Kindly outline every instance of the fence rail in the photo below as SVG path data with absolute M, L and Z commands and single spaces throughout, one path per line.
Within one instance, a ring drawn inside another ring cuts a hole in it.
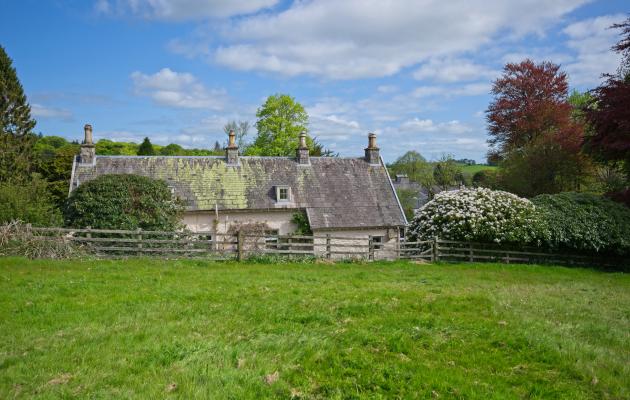
M 582 265 L 627 266 L 628 261 L 579 254 L 548 252 L 536 247 L 509 247 L 484 243 L 477 243 L 438 239 L 419 241 L 390 240 L 384 241 L 366 235 L 351 237 L 331 234 L 319 235 L 269 235 L 258 233 L 218 234 L 208 231 L 166 231 L 101 229 L 43 228 L 29 227 L 31 234 L 43 240 L 61 240 L 75 242 L 91 253 L 104 257 L 122 257 L 138 255 L 158 255 L 164 257 L 204 257 L 241 260 L 252 255 L 308 256 L 335 259 L 355 258 L 368 260 L 385 259 L 400 259 L 434 261 L 493 261 L 525 263 L 540 262 Z

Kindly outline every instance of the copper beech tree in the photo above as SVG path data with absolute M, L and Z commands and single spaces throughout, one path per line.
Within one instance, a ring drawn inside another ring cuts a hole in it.
M 630 144 L 630 17 L 622 23 L 613 25 L 612 28 L 621 29 L 621 39 L 612 49 L 622 55 L 622 62 L 616 75 L 607 75 L 604 84 L 591 91 L 592 99 L 585 109 L 585 117 L 591 128 L 592 134 L 587 136 L 584 144 L 587 151 L 593 155 L 598 161 L 619 166 L 624 170 L 626 178 L 626 188 L 612 197 L 623 201 L 630 205 Z
M 550 193 L 577 189 L 588 167 L 588 160 L 580 154 L 583 132 L 583 125 L 571 117 L 572 107 L 568 100 L 568 86 L 566 74 L 560 70 L 559 66 L 550 62 L 535 63 L 528 59 L 518 63 L 510 63 L 506 65 L 502 76 L 494 82 L 492 90 L 494 98 L 487 111 L 491 148 L 490 152 L 502 159 L 503 170 L 501 181 L 504 188 L 524 196 L 533 196 L 543 193 Z

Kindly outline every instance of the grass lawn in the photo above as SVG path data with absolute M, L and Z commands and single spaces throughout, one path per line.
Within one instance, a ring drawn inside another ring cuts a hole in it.
M 630 275 L 560 267 L 487 264 L 419 265 L 405 262 L 361 264 L 248 264 L 138 259 L 123 261 L 33 261 L 19 258 L 0 258 L 0 399 L 21 398 L 186 398 L 232 399 L 289 398 L 443 398 L 504 399 L 508 398 L 615 399 L 630 398 Z

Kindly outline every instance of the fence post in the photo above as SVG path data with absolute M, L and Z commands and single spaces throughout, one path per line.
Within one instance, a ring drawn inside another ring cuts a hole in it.
M 438 238 L 436 235 L 433 240 L 432 247 L 432 261 L 439 261 L 438 244 Z
M 473 248 L 472 244 L 469 243 L 469 261 L 472 262 L 474 261 Z
M 368 260 L 373 260 L 374 258 L 374 250 L 373 239 L 372 235 L 370 235 L 368 241 Z
M 326 234 L 326 258 L 330 259 L 331 257 L 331 236 L 328 232 L 328 234 Z
M 141 232 L 142 230 L 143 229 L 139 228 L 137 230 L 138 233 L 137 238 L 139 241 L 137 245 L 138 249 L 142 249 L 142 236 Z M 138 254 L 141 254 L 141 252 L 138 252 Z
M 240 229 L 238 232 L 237 249 L 237 258 L 238 262 L 243 260 L 244 246 L 243 233 Z

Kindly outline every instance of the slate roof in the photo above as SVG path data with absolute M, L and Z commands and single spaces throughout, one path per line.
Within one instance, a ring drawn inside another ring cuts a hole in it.
M 97 156 L 93 164 L 75 163 L 72 176 L 71 189 L 102 174 L 136 174 L 164 180 L 183 201 L 188 211 L 214 210 L 216 206 L 220 210 L 264 210 L 282 208 L 305 209 L 312 229 L 387 227 L 404 226 L 406 222 L 385 167 L 381 165 L 371 165 L 362 158 L 310 157 L 310 165 L 299 165 L 294 158 L 282 157 L 240 157 L 238 166 L 227 165 L 224 157 L 144 156 Z M 276 203 L 275 186 L 286 186 L 291 187 L 292 201 L 287 204 Z

